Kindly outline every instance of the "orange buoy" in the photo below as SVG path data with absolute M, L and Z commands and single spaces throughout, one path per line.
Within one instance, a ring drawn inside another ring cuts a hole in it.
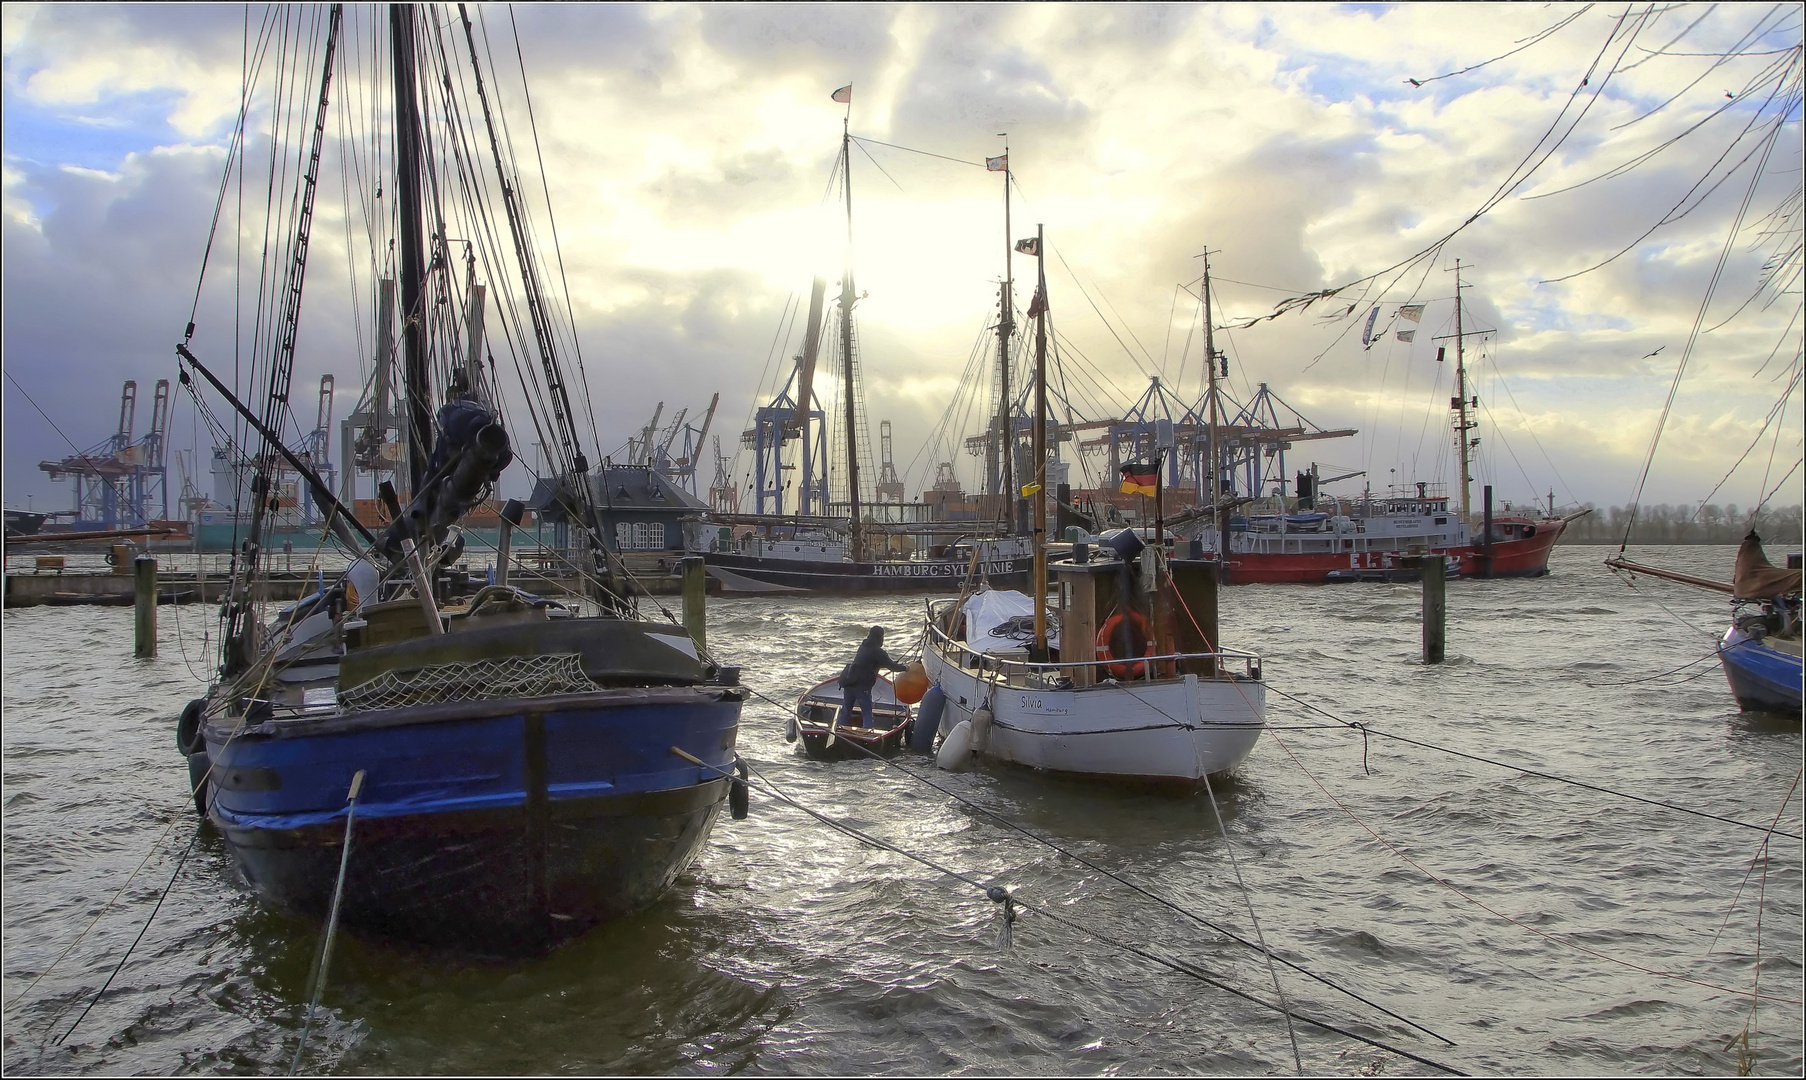
M 919 703 L 930 687 L 930 682 L 922 663 L 918 661 L 909 665 L 906 671 L 894 681 L 894 690 L 897 701 L 907 705 L 913 705 Z

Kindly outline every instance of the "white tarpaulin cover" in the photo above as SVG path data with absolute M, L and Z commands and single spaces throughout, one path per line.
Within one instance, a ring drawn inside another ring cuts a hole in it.
M 975 594 L 966 601 L 963 610 L 966 622 L 966 645 L 975 652 L 990 653 L 1025 647 L 1033 643 L 1033 599 L 1021 592 L 1006 590 L 987 590 Z M 1050 616 L 1048 627 L 1049 646 L 1058 648 L 1058 627 Z M 1004 626 L 1013 619 L 1022 619 L 1016 625 L 1027 630 L 1012 630 Z

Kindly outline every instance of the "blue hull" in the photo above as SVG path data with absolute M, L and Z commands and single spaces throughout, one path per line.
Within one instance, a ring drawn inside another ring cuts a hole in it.
M 1791 713 L 1798 718 L 1802 709 L 1802 659 L 1753 640 L 1745 640 L 1728 647 L 1720 645 L 1718 651 L 1733 694 L 1743 710 Z
M 672 753 L 675 746 L 712 765 L 732 766 L 742 691 L 722 687 L 663 687 L 609 690 L 532 699 L 466 702 L 268 722 L 233 733 L 230 724 L 208 725 L 204 733 L 214 766 L 206 805 L 248 883 L 262 898 L 290 910 L 324 915 L 337 880 L 350 778 L 364 769 L 341 918 L 348 926 L 387 936 L 509 953 L 536 953 L 601 921 L 631 912 L 654 900 L 694 860 L 729 789 L 727 780 Z

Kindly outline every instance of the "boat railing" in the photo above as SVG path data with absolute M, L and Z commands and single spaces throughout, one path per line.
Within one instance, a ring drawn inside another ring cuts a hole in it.
M 1261 658 L 1256 654 L 1240 650 L 1224 649 L 1206 652 L 1179 652 L 1122 659 L 1100 658 L 1084 661 L 1040 662 L 982 652 L 949 635 L 941 625 L 941 616 L 947 609 L 945 601 L 929 605 L 928 629 L 932 640 L 957 655 L 957 665 L 963 669 L 996 675 L 1011 683 L 1048 685 L 1065 680 L 1076 682 L 1071 676 L 1083 669 L 1095 669 L 1108 665 L 1128 664 L 1139 666 L 1140 677 L 1125 681 L 1148 682 L 1164 681 L 1186 673 L 1183 668 L 1204 661 L 1214 661 L 1215 678 L 1222 680 L 1244 679 L 1259 680 L 1261 676 Z

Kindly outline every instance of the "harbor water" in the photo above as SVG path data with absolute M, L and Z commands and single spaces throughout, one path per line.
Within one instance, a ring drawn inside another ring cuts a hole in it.
M 1223 595 L 1224 643 L 1263 654 L 1271 728 L 1246 764 L 1208 795 L 1114 788 L 999 766 L 944 774 L 924 758 L 815 764 L 783 740 L 788 701 L 844 664 L 870 624 L 889 626 L 893 653 L 908 652 L 920 629 L 921 598 L 712 599 L 708 644 L 753 687 L 738 745 L 759 779 L 895 850 L 869 847 L 774 798 L 757 782 L 747 820 L 719 819 L 697 865 L 655 906 L 537 959 L 501 961 L 340 936 L 300 1070 L 336 1073 L 997 1074 L 1292 1073 L 1293 1044 L 1284 1015 L 1223 988 L 1274 1001 L 1267 962 L 1202 920 L 1243 937 L 1447 1039 L 1443 1042 L 1284 966 L 1278 980 L 1294 1011 L 1465 1072 L 1531 1074 L 1801 1073 L 1802 843 L 1762 832 L 1801 833 L 1799 719 L 1738 714 L 1712 652 L 1730 609 L 1721 595 L 1645 579 L 1632 588 L 1601 566 L 1605 548 L 1558 547 L 1547 579 L 1450 582 L 1447 664 L 1420 664 L 1418 585 L 1236 587 Z M 322 925 L 263 907 L 238 883 L 220 838 L 196 824 L 173 727 L 214 663 L 210 608 L 163 608 L 159 657 L 134 661 L 129 609 L 35 608 L 4 612 L 4 1068 L 9 1074 L 284 1073 L 297 1052 Z M 1312 1074 L 1434 1075 L 1434 1067 L 1301 1022 L 1293 1025 L 1303 1069 Z M 1728 577 L 1733 547 L 1651 549 L 1644 558 L 1706 577 Z M 987 885 L 1009 885 L 1025 906 L 1004 945 Z M 1717 815 L 1690 815 L 1552 777 Z M 1216 986 L 1150 958 L 1178 961 Z

